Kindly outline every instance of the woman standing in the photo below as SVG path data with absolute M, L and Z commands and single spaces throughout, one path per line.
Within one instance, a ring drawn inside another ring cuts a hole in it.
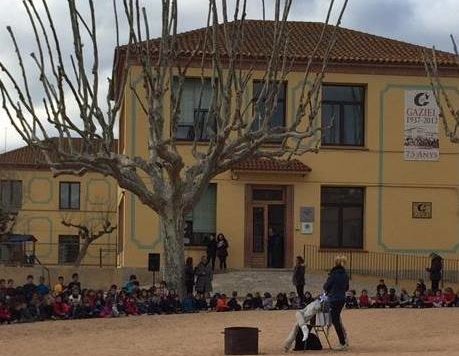
M 193 289 L 195 282 L 195 272 L 193 266 L 193 261 L 192 257 L 188 257 L 186 260 L 185 267 L 185 282 L 187 294 L 191 294 L 193 293 Z
M 198 294 L 203 294 L 208 295 L 212 290 L 212 271 L 211 266 L 208 265 L 206 256 L 202 256 L 200 262 L 195 269 L 196 281 L 195 289 Z
M 227 240 L 224 235 L 221 232 L 217 237 L 217 257 L 219 258 L 220 264 L 220 270 L 226 270 L 227 268 L 226 260 L 228 255 L 228 249 L 229 245 Z
M 293 285 L 296 287 L 297 294 L 300 299 L 302 305 L 304 301 L 304 297 L 305 275 L 305 269 L 304 260 L 301 256 L 297 256 L 296 259 L 296 264 L 294 268 L 292 280 Z
M 211 235 L 210 240 L 207 245 L 207 263 L 211 262 L 212 270 L 213 272 L 215 268 L 215 263 L 217 252 L 217 241 L 214 235 Z
M 348 343 L 346 333 L 341 320 L 341 312 L 345 303 L 345 294 L 349 287 L 349 279 L 345 269 L 346 260 L 346 256 L 337 256 L 335 259 L 335 265 L 331 270 L 328 278 L 323 288 L 327 294 L 328 300 L 330 304 L 330 311 L 332 323 L 338 336 L 340 344 L 338 350 L 346 350 L 348 347 Z

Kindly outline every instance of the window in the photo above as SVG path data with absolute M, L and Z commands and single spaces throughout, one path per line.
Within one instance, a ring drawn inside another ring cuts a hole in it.
M 322 141 L 322 145 L 327 146 L 339 145 L 346 146 L 364 146 L 364 87 L 352 86 L 324 85 L 322 93 L 322 127 L 323 131 Z
M 1 206 L 8 210 L 16 210 L 22 208 L 22 181 L 16 180 L 2 180 L 0 183 L 0 188 Z
M 363 222 L 364 200 L 364 188 L 358 188 L 328 187 L 323 187 L 321 191 L 321 247 L 326 248 L 354 248 L 359 249 L 363 248 Z
M 59 248 L 58 263 L 63 264 L 74 263 L 77 259 L 79 252 L 80 247 L 79 244 L 79 237 L 71 235 L 60 235 L 59 238 Z
M 200 79 L 186 78 L 182 88 L 182 93 L 180 105 L 180 121 L 177 128 L 176 137 L 179 140 L 188 140 L 207 141 L 216 133 L 215 121 L 209 119 L 209 110 L 211 102 L 212 91 L 211 82 L 209 79 L 204 80 L 204 84 Z
M 80 183 L 76 182 L 60 182 L 60 209 L 69 209 L 80 210 Z
M 281 83 L 281 85 L 277 82 L 273 82 L 267 86 L 266 91 L 263 95 L 264 97 L 257 106 L 257 102 L 265 83 L 262 81 L 254 81 L 253 85 L 254 105 L 254 112 L 257 117 L 254 123 L 253 131 L 260 129 L 261 119 L 269 115 L 270 114 L 264 104 L 272 95 L 274 96 L 277 92 L 277 104 L 269 123 L 270 128 L 282 127 L 285 126 L 286 106 L 286 83 Z
M 198 203 L 194 207 L 192 212 L 185 218 L 185 245 L 207 245 L 211 235 L 215 235 L 216 231 L 216 194 L 217 188 L 216 184 L 210 184 Z

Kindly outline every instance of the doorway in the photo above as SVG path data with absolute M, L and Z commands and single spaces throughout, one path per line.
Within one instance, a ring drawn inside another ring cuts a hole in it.
M 280 186 L 267 186 L 249 185 L 246 190 L 246 219 L 247 223 L 245 245 L 245 263 L 247 267 L 258 268 L 283 268 L 291 266 L 292 236 L 292 216 L 291 212 L 292 204 L 292 187 Z

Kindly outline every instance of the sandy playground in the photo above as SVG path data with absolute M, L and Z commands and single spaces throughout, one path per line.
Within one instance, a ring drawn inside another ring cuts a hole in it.
M 289 329 L 293 320 L 294 311 L 248 311 L 250 312 L 209 313 L 178 315 L 129 317 L 117 319 L 106 319 L 63 321 L 50 321 L 30 324 L 0 325 L 0 356 L 28 355 L 39 356 L 57 355 L 74 356 L 100 356 L 203 355 L 223 355 L 223 328 L 229 326 L 255 326 L 261 328 L 260 341 L 260 353 L 266 355 L 281 355 L 281 344 Z M 358 310 L 344 311 L 343 319 L 348 331 L 351 346 L 349 351 L 334 354 L 359 355 L 459 355 L 459 308 L 452 309 L 402 310 Z M 329 351 L 312 352 L 308 350 L 307 355 L 320 355 L 333 353 Z M 336 336 L 332 328 L 332 341 L 336 344 Z

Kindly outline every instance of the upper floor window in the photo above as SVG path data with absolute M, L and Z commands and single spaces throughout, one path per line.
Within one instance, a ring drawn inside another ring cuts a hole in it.
M 7 209 L 18 209 L 22 207 L 22 181 L 16 180 L 2 180 L 0 183 L 0 190 L 1 206 Z
M 365 91 L 364 87 L 358 86 L 324 85 L 322 91 L 322 145 L 327 146 L 339 145 L 346 146 L 364 146 L 364 95 Z
M 80 182 L 60 182 L 60 209 L 69 209 L 80 210 Z
M 354 187 L 322 187 L 321 192 L 321 222 L 320 229 L 321 241 L 320 246 L 326 248 L 354 248 L 359 249 L 363 248 L 363 237 L 364 195 L 364 188 Z
M 209 111 L 211 103 L 212 91 L 211 82 L 208 78 L 203 81 L 199 78 L 186 78 L 183 85 L 180 106 L 180 120 L 177 127 L 176 138 L 179 140 L 188 140 L 207 141 L 216 133 L 215 121 L 209 118 Z
M 254 81 L 253 84 L 254 108 L 254 112 L 256 116 L 253 129 L 255 131 L 259 129 L 263 118 L 270 115 L 270 111 L 275 95 L 277 95 L 276 107 L 269 120 L 269 128 L 281 127 L 285 126 L 286 120 L 286 83 L 272 82 L 266 87 L 264 92 L 262 93 L 265 82 L 263 81 Z M 262 100 L 258 103 L 261 94 L 263 95 Z M 268 100 L 268 105 L 265 104 Z
M 210 239 L 210 236 L 216 234 L 216 203 L 217 185 L 213 183 L 209 185 L 197 204 L 194 207 L 192 211 L 185 219 L 185 245 L 207 245 Z

